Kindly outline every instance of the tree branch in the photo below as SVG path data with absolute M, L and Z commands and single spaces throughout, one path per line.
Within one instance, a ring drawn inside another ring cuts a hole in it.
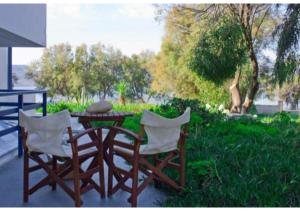
M 180 5 L 178 6 L 179 8 L 188 10 L 194 12 L 194 13 L 202 15 L 202 14 L 206 14 L 211 8 L 215 7 L 215 4 L 210 4 L 210 5 L 206 7 L 206 8 L 202 10 L 197 8 L 185 6 L 186 5 Z
M 268 7 L 263 16 L 259 24 L 255 33 L 254 34 L 253 39 L 255 40 L 259 30 L 263 22 L 271 7 Z

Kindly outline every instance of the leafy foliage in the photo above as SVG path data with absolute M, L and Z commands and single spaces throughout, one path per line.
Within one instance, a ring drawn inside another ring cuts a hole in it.
M 92 102 L 93 101 L 84 104 L 71 102 L 61 101 L 54 103 L 47 103 L 47 113 L 55 113 L 66 109 L 67 110 L 70 112 L 81 112 L 85 110 Z M 37 112 L 42 112 L 42 108 L 38 108 L 40 109 L 37 109 Z
M 33 78 L 37 84 L 38 87 L 44 88 L 48 88 L 48 95 L 52 97 L 58 94 L 64 96 L 71 96 L 72 82 L 70 79 L 71 73 L 73 69 L 73 54 L 71 46 L 68 44 L 58 44 L 44 50 L 44 52 L 40 60 L 32 63 L 28 68 L 27 76 Z
M 117 91 L 119 95 L 119 100 L 122 105 L 125 105 L 126 102 L 125 95 L 128 88 L 127 82 L 126 84 L 125 81 L 122 81 L 118 83 L 116 87 Z
M 97 94 L 100 99 L 104 99 L 108 96 L 113 96 L 114 86 L 122 75 L 122 66 L 123 56 L 121 52 L 112 48 L 107 48 L 99 43 L 91 46 L 90 55 L 90 83 L 89 81 L 90 86 L 90 90 L 91 94 Z
M 120 96 L 121 95 L 125 95 L 126 93 L 127 87 L 127 83 L 126 85 L 125 81 L 122 81 L 118 83 L 117 86 L 117 90 Z
M 250 70 L 251 77 L 248 77 L 248 81 L 245 93 L 242 97 L 244 101 L 243 106 L 243 111 L 248 112 L 259 88 L 259 83 L 258 78 L 260 71 L 260 67 L 257 57 L 261 55 L 261 50 L 270 43 L 271 33 L 274 28 L 280 21 L 280 16 L 276 8 L 270 4 L 178 4 L 174 5 L 161 6 L 158 15 L 165 20 L 166 31 L 162 46 L 155 65 L 154 64 L 152 70 L 154 77 L 152 85 L 158 90 L 170 93 L 174 96 L 187 99 L 198 99 L 203 102 L 212 104 L 221 103 L 230 106 L 230 97 L 228 91 L 228 80 L 231 79 L 237 69 L 247 63 L 251 63 Z M 165 79 L 162 83 L 161 79 Z
M 206 18 L 200 19 L 204 21 L 199 22 L 197 17 L 192 10 L 181 10 L 179 6 L 171 6 L 164 15 L 165 25 L 165 30 L 166 32 L 161 45 L 161 50 L 151 63 L 149 68 L 152 78 L 151 88 L 155 91 L 162 94 L 166 94 L 173 97 L 177 97 L 185 99 L 197 99 L 203 102 L 213 104 L 226 104 L 228 107 L 230 98 L 227 91 L 228 87 L 217 86 L 214 82 L 209 81 L 195 72 L 191 71 L 188 65 L 188 62 L 190 57 L 191 49 L 194 45 L 197 39 L 203 31 L 206 31 L 209 26 L 209 22 Z M 199 5 L 197 6 L 201 7 L 204 5 Z
M 94 102 L 90 101 L 85 104 L 77 103 L 73 102 L 59 101 L 60 102 L 52 103 L 48 103 L 47 106 L 47 112 L 50 113 L 55 113 L 63 110 L 66 109 L 71 112 L 81 112 L 85 110 L 89 105 L 93 103 Z M 156 107 L 155 105 L 149 104 L 128 104 L 124 105 L 118 104 L 113 104 L 113 111 L 117 111 L 132 112 L 139 113 L 146 109 L 152 109 Z M 42 112 L 42 108 L 40 108 L 36 111 L 41 112 Z
M 300 4 L 289 4 L 287 8 L 286 15 L 284 22 L 280 25 L 278 27 L 275 34 L 279 34 L 279 38 L 278 42 L 276 62 L 274 68 L 274 74 L 277 81 L 282 85 L 284 81 L 293 79 L 293 75 L 299 74 L 299 69 L 297 63 L 299 57 L 298 53 L 299 45 L 300 23 L 299 21 L 300 15 Z
M 217 83 L 221 83 L 225 80 L 233 77 L 238 67 L 246 62 L 246 49 L 241 27 L 235 20 L 231 18 L 223 18 L 222 21 L 217 22 L 214 26 L 210 28 L 203 34 L 199 37 L 195 47 L 191 51 L 190 56 L 190 60 L 189 65 L 192 70 L 196 72 L 203 77 L 209 80 L 213 81 Z
M 151 79 L 146 62 L 154 55 L 150 52 L 142 52 L 141 54 L 130 57 L 125 57 L 120 50 L 105 46 L 100 43 L 92 45 L 88 49 L 87 45 L 82 44 L 73 51 L 70 45 L 66 43 L 52 46 L 44 50 L 42 57 L 37 61 L 32 63 L 28 69 L 27 76 L 34 79 L 38 87 L 48 89 L 49 96 L 53 98 L 62 96 L 68 99 L 74 99 L 79 102 L 85 103 L 89 97 L 97 95 L 100 99 L 104 99 L 115 94 L 115 88 L 119 81 L 125 81 L 128 88 L 126 93 L 132 101 L 139 99 L 143 101 L 143 95 L 149 92 L 150 80 Z
M 128 88 L 125 93 L 128 98 L 132 100 L 139 100 L 144 103 L 144 94 L 149 94 L 150 89 L 149 91 L 151 80 L 151 76 L 147 69 L 147 62 L 152 59 L 153 55 L 151 52 L 143 52 L 139 55 L 132 55 L 131 58 L 126 58 L 124 63 L 123 64 L 124 79 L 126 82 Z
M 175 192 L 166 186 L 163 187 L 170 191 L 171 197 L 164 202 L 162 206 L 183 207 L 228 207 L 235 206 L 250 207 L 299 206 L 300 202 L 299 199 L 300 193 L 298 186 L 300 183 L 300 166 L 297 161 L 299 154 L 298 149 L 299 145 L 296 134 L 300 132 L 298 123 L 292 119 L 286 113 L 282 113 L 269 117 L 260 117 L 256 120 L 223 120 L 209 124 L 204 125 L 201 129 L 201 133 L 196 137 L 191 137 L 186 141 L 187 154 L 187 184 L 185 190 L 181 193 Z M 266 118 L 273 120 L 266 123 Z

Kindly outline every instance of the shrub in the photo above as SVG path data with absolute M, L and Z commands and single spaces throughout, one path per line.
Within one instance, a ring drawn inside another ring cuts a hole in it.
M 292 118 L 291 114 L 290 114 L 287 112 L 279 112 L 281 113 L 277 113 L 273 115 L 273 122 L 287 124 L 291 122 L 292 120 Z
M 91 103 L 91 102 L 84 104 L 69 102 L 63 101 L 59 101 L 61 102 L 53 103 L 48 103 L 47 106 L 47 112 L 50 113 L 55 113 L 66 109 L 70 112 L 80 112 L 85 110 Z M 38 108 L 40 109 L 37 109 L 37 112 L 42 112 L 42 108 Z
M 300 181 L 300 169 L 299 160 L 300 154 L 298 137 L 300 134 L 299 126 L 297 122 L 289 118 L 289 114 L 277 114 L 270 117 L 270 122 L 267 123 L 262 121 L 265 117 L 260 117 L 255 120 L 251 119 L 231 120 L 221 120 L 204 125 L 196 137 L 192 136 L 186 141 L 186 152 L 187 167 L 186 174 L 187 182 L 185 190 L 179 193 L 170 189 L 166 186 L 162 186 L 169 191 L 170 196 L 163 204 L 163 206 L 182 207 L 215 207 L 248 206 L 260 207 L 269 206 L 273 207 L 278 206 L 300 206 L 300 193 L 299 189 Z

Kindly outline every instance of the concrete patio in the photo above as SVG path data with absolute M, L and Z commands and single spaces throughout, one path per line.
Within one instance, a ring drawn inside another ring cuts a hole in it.
M 52 191 L 50 186 L 46 186 L 39 190 L 29 197 L 29 203 L 23 203 L 22 199 L 23 177 L 23 167 L 22 158 L 16 158 L 0 167 L 0 179 L 1 183 L 0 190 L 1 194 L 0 201 L 0 207 L 73 207 L 75 202 L 58 186 L 57 191 Z M 130 207 L 130 205 L 127 201 L 129 194 L 121 190 L 117 192 L 110 198 L 100 199 L 99 194 L 94 190 L 92 190 L 82 195 L 83 204 L 82 207 Z M 157 207 L 166 196 L 166 194 L 153 186 L 149 186 L 139 195 L 138 204 L 139 207 Z M 35 183 L 45 175 L 42 171 L 40 171 L 31 175 L 30 180 L 31 184 Z M 106 182 L 107 186 L 107 167 L 105 170 Z M 70 186 L 72 186 L 72 182 L 70 181 Z

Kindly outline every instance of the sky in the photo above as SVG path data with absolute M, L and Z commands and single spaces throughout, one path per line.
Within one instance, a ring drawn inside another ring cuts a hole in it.
M 105 45 L 109 45 L 119 49 L 125 54 L 129 56 L 134 53 L 139 53 L 144 50 L 151 50 L 155 52 L 159 51 L 164 31 L 164 27 L 163 22 L 159 22 L 155 21 L 155 7 L 151 4 L 47 4 L 47 47 L 63 42 L 67 42 L 73 46 L 77 46 L 83 43 L 90 45 L 99 42 Z M 13 64 L 23 64 L 27 65 L 31 62 L 40 58 L 44 48 L 13 48 Z

